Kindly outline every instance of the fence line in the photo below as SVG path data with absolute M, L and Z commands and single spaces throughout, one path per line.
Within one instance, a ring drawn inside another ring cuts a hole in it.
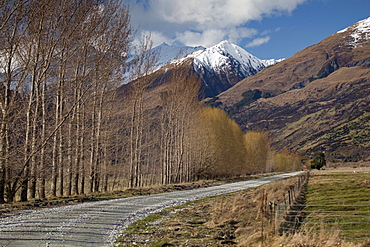
M 267 197 L 264 190 L 262 197 L 261 211 L 266 218 L 268 223 L 265 226 L 262 218 L 262 242 L 267 232 L 264 233 L 265 229 L 269 229 L 278 234 L 289 233 L 294 233 L 298 232 L 305 233 L 319 232 L 323 230 L 333 232 L 338 232 L 339 237 L 343 239 L 370 239 L 370 205 L 308 205 L 301 201 L 305 186 L 307 185 L 309 177 L 309 171 L 298 177 L 298 182 L 291 186 L 280 199 L 273 202 L 269 202 L 265 201 Z
M 319 232 L 323 230 L 333 232 L 338 232 L 341 239 L 370 239 L 370 205 L 319 205 L 325 208 L 332 207 L 338 208 L 338 210 L 326 210 L 316 209 L 318 205 L 299 205 L 305 208 L 302 210 L 290 210 L 290 216 L 283 210 L 276 210 L 276 220 L 283 218 L 285 221 L 274 224 L 279 227 L 280 233 L 309 232 Z M 347 209 L 349 207 L 365 210 L 355 210 Z M 284 205 L 291 207 L 298 205 Z M 347 210 L 343 210 L 345 207 Z
M 262 244 L 266 235 L 271 233 L 271 229 L 275 233 L 279 231 L 281 225 L 284 220 L 285 216 L 289 211 L 291 209 L 291 205 L 297 202 L 301 195 L 302 190 L 307 183 L 309 176 L 309 172 L 305 172 L 298 176 L 297 182 L 293 185 L 289 186 L 288 190 L 283 195 L 280 199 L 272 202 L 268 202 L 267 199 L 268 197 L 265 190 L 262 191 L 260 208 L 261 216 L 261 234 Z M 281 216 L 276 212 L 282 211 Z M 268 219 L 266 223 L 264 219 Z
M 318 232 L 322 231 L 337 232 L 341 239 L 366 239 L 370 238 L 370 205 L 319 205 L 301 204 L 281 205 L 277 204 L 275 208 L 274 220 L 275 232 L 284 233 L 294 233 L 299 232 L 303 233 L 308 232 Z

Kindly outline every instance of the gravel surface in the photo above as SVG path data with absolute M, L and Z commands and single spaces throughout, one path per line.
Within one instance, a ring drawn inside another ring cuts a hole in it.
M 122 231 L 130 224 L 153 213 L 158 212 L 166 208 L 183 204 L 187 202 L 207 197 L 236 191 L 258 186 L 264 184 L 280 179 L 297 175 L 302 172 L 296 172 L 292 173 L 284 174 L 252 180 L 210 187 L 184 191 L 180 191 L 151 195 L 126 198 L 104 201 L 93 202 L 47 209 L 31 210 L 27 212 L 18 213 L 10 216 L 0 217 L 0 246 L 111 246 Z

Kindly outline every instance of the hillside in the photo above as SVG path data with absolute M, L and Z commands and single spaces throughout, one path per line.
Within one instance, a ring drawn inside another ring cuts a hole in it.
M 209 104 L 223 108 L 246 130 L 264 130 L 269 132 L 273 142 L 273 146 L 279 149 L 288 148 L 307 154 L 317 150 L 326 151 L 334 157 L 349 160 L 369 155 L 370 130 L 368 125 L 370 92 L 370 47 L 369 36 L 370 18 L 369 18 L 330 36 L 319 43 L 311 46 L 297 53 L 291 58 L 269 67 L 256 74 L 241 81 L 228 90 L 209 100 Z

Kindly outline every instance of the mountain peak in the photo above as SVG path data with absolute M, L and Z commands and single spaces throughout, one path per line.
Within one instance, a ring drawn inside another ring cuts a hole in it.
M 240 57 L 244 55 L 247 55 L 248 57 L 252 56 L 255 57 L 242 48 L 237 45 L 232 43 L 227 40 L 224 40 L 219 43 L 207 49 L 213 50 L 217 50 L 225 52 L 232 53 L 232 55 L 237 56 L 235 57 Z
M 171 46 L 165 42 L 164 42 L 158 46 L 156 47 L 166 47 Z
M 224 40 L 214 46 L 215 47 L 230 47 L 235 46 L 235 45 L 231 43 L 227 40 Z
M 193 63 L 194 70 L 199 74 L 205 83 L 206 87 L 205 92 L 205 97 L 212 97 L 234 85 L 241 80 L 247 77 L 255 74 L 266 67 L 263 61 L 249 53 L 240 47 L 225 40 L 216 45 L 208 48 L 198 53 L 194 56 Z M 218 84 L 212 88 L 211 84 Z
M 367 18 L 356 23 L 351 26 L 337 32 L 338 33 L 344 33 L 348 32 L 351 39 L 348 44 L 354 48 L 355 48 L 362 45 L 362 43 L 367 42 L 370 38 L 370 17 Z
M 197 69 L 201 65 L 207 68 L 218 71 L 222 69 L 222 67 L 226 66 L 232 63 L 238 63 L 244 67 L 248 67 L 247 70 L 251 68 L 251 67 L 255 69 L 260 70 L 265 67 L 265 66 L 261 60 L 246 51 L 240 47 L 225 40 L 218 44 L 209 48 L 205 49 L 202 53 L 195 57 L 195 65 Z M 251 73 L 245 73 L 249 75 Z

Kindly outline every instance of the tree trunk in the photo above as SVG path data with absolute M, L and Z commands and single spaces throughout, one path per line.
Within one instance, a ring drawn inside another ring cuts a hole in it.
M 36 136 L 39 134 L 37 130 L 38 126 L 39 107 L 40 103 L 39 86 L 39 84 L 35 83 L 36 84 L 35 91 L 35 104 L 32 123 L 32 133 L 31 148 L 32 152 L 36 149 L 37 145 L 37 141 Z M 29 192 L 30 198 L 34 199 L 36 196 L 36 185 L 37 177 L 36 179 L 37 170 L 37 166 L 36 162 L 37 162 L 36 158 L 37 158 L 35 154 L 33 154 L 30 161 L 30 175 L 29 188 Z
M 46 148 L 45 146 L 41 148 L 40 153 L 40 158 L 39 169 L 40 175 L 39 174 L 40 194 L 39 196 L 41 200 L 46 198 L 46 191 L 45 193 L 46 187 L 46 179 L 45 168 L 46 170 L 45 161 L 45 154 Z M 45 97 L 46 91 L 46 80 L 45 80 L 42 85 L 41 104 L 42 102 L 42 117 L 41 136 L 41 140 L 42 144 L 45 140 L 46 136 L 46 113 L 47 115 L 46 108 L 46 95 Z
M 80 107 L 81 103 L 77 103 L 79 104 L 76 107 L 76 144 L 75 151 L 74 156 L 75 154 L 74 167 L 74 173 L 72 189 L 72 194 L 76 195 L 79 194 L 79 184 L 80 164 L 81 152 L 83 152 L 81 142 L 80 143 L 81 137 L 81 124 Z M 77 92 L 79 98 L 80 96 L 80 91 L 79 93 L 79 88 Z
M 31 151 L 30 146 L 30 140 L 32 125 L 32 119 L 31 121 L 32 115 L 32 108 L 34 100 L 34 96 L 36 88 L 36 86 L 34 82 L 32 82 L 32 84 L 28 100 L 28 105 L 26 113 L 26 128 L 24 146 L 24 160 L 23 177 L 21 183 L 21 188 L 20 201 L 25 202 L 23 201 L 27 201 L 28 197 L 28 189 L 30 162 L 29 156 Z
M 96 152 L 95 147 L 96 147 L 95 143 L 96 129 L 96 106 L 97 102 L 96 95 L 96 91 L 93 96 L 93 106 L 91 120 L 91 125 L 90 143 L 91 141 L 90 148 L 90 171 L 89 178 L 89 191 L 90 193 L 94 192 L 94 188 L 95 188 L 94 184 L 95 180 L 95 174 L 96 170 L 95 166 Z
M 85 154 L 84 146 L 85 138 L 84 138 L 86 126 L 85 128 L 86 121 L 85 106 L 83 103 L 82 108 L 82 120 L 81 125 L 82 123 L 81 129 L 80 144 L 81 150 L 79 156 L 80 154 L 81 170 L 81 177 L 80 190 L 80 194 L 85 194 L 85 178 L 86 174 L 85 167 L 85 158 L 84 160 Z

